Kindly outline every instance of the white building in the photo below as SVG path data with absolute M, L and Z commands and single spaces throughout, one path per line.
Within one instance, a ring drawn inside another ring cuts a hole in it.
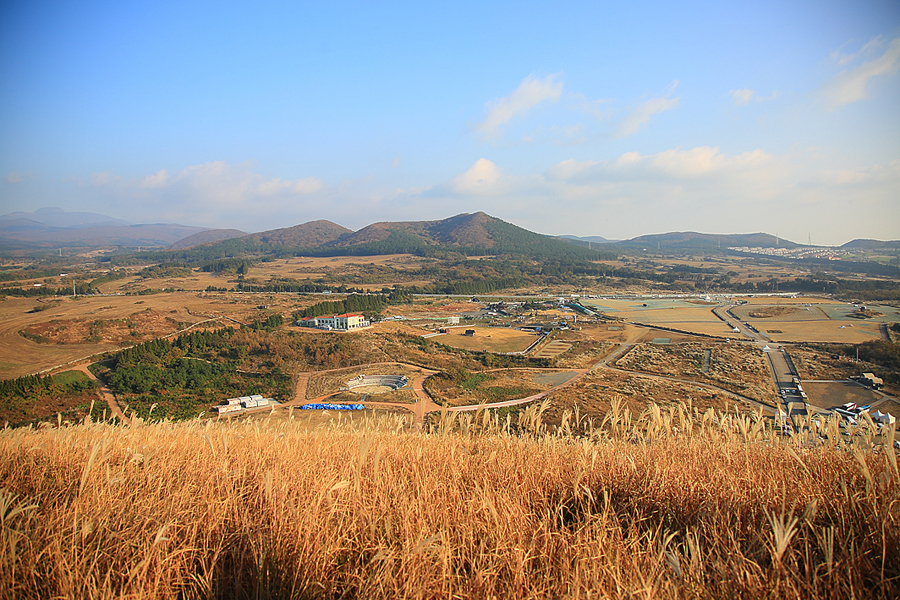
M 307 317 L 298 321 L 298 325 L 305 327 L 313 327 L 319 329 L 345 331 L 367 327 L 371 324 L 360 314 L 345 313 L 329 317 Z

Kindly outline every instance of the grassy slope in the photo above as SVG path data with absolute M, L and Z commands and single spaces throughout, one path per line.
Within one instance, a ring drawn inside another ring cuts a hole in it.
M 536 406 L 522 415 L 518 428 L 472 414 L 434 428 L 431 435 L 406 433 L 398 419 L 310 429 L 289 419 L 119 428 L 98 424 L 55 430 L 6 430 L 0 439 L 0 511 L 4 515 L 0 565 L 0 597 L 281 598 L 344 597 L 384 598 L 707 597 L 895 597 L 900 590 L 898 554 L 898 472 L 884 452 L 838 449 L 828 445 L 806 451 L 738 418 L 651 413 L 639 420 L 617 413 L 600 428 L 568 418 L 558 433 L 541 428 Z M 880 440 L 863 431 L 857 441 L 870 448 Z

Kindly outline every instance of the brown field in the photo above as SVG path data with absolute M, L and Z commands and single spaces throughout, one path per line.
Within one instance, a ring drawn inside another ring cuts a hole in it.
M 640 306 L 642 302 L 630 300 L 598 300 L 585 302 L 597 306 L 606 306 L 617 310 L 607 313 L 610 317 L 676 329 L 680 330 L 725 338 L 731 336 L 731 328 L 712 313 L 713 304 L 698 304 L 688 301 L 679 301 L 670 303 L 661 301 L 652 301 L 651 306 L 645 307 Z
M 213 327 L 236 326 L 228 317 L 245 322 L 280 309 L 289 320 L 291 307 L 299 302 L 297 296 L 280 295 L 202 294 L 184 293 L 164 293 L 141 296 L 86 296 L 57 298 L 49 302 L 50 308 L 36 313 L 32 310 L 47 304 L 41 299 L 9 297 L 0 302 L 0 379 L 12 378 L 45 370 L 100 353 L 119 349 L 128 344 L 177 331 L 176 324 L 193 324 L 215 317 L 224 317 L 209 323 Z M 47 337 L 51 343 L 36 343 L 18 334 L 20 330 L 33 331 Z M 146 326 L 148 330 L 128 327 L 128 321 Z M 91 340 L 91 326 L 99 321 L 104 324 L 94 327 L 97 337 Z M 255 308 L 262 303 L 270 306 L 270 310 L 263 312 Z M 80 333 L 87 334 L 83 339 L 77 339 Z
M 616 366 L 652 374 L 657 374 L 709 383 L 769 404 L 774 403 L 776 398 L 769 367 L 763 354 L 753 345 L 738 343 L 727 344 L 712 342 L 686 342 L 667 345 L 660 345 L 643 343 L 637 345 L 627 354 L 616 362 Z M 705 349 L 711 352 L 708 375 L 702 372 Z
M 523 351 L 536 340 L 535 334 L 508 328 L 497 328 L 474 326 L 450 328 L 448 334 L 430 338 L 434 342 L 466 350 L 494 352 L 498 353 L 519 352 Z M 476 331 L 474 336 L 463 335 L 468 328 Z
M 571 344 L 557 340 L 552 340 L 530 354 L 534 358 L 553 358 L 568 351 L 572 346 Z
M 174 425 L 165 423 L 123 428 L 100 424 L 45 430 L 0 431 L 0 473 L 5 543 L 0 559 L 0 596 L 7 598 L 445 598 L 734 598 L 895 597 L 900 593 L 900 565 L 890 558 L 900 552 L 900 484 L 894 452 L 877 451 L 882 439 L 866 428 L 858 429 L 852 451 L 839 449 L 832 438 L 815 449 L 797 448 L 795 440 L 781 440 L 765 420 L 663 407 L 637 417 L 616 407 L 603 425 L 566 415 L 560 428 L 543 426 L 537 406 L 512 419 L 453 414 L 453 422 L 435 422 L 435 435 L 408 434 L 400 418 L 334 415 L 314 428 L 301 420 L 260 418 Z
M 546 413 L 547 423 L 560 424 L 564 412 L 578 409 L 582 415 L 601 420 L 611 409 L 613 402 L 618 401 L 635 416 L 644 413 L 652 403 L 669 406 L 682 402 L 690 402 L 692 406 L 702 411 L 712 408 L 720 411 L 739 410 L 748 414 L 754 412 L 754 408 L 747 404 L 737 402 L 727 395 L 699 388 L 689 383 L 676 382 L 644 375 L 625 373 L 602 369 L 596 369 L 583 378 L 550 394 L 550 405 Z
M 852 344 L 881 339 L 878 323 L 863 323 L 829 319 L 821 321 L 793 321 L 785 322 L 770 320 L 756 323 L 751 320 L 752 324 L 762 331 L 773 329 L 780 330 L 782 333 L 771 333 L 767 335 L 776 342 L 794 343 L 805 342 L 837 343 Z
M 851 381 L 837 381 L 833 382 L 803 382 L 802 385 L 809 398 L 809 404 L 821 408 L 831 408 L 851 402 L 856 402 L 861 406 L 873 403 L 877 397 L 872 391 Z

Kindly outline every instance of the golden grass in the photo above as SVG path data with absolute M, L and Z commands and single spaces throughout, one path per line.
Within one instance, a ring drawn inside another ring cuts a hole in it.
M 502 353 L 523 351 L 531 344 L 535 342 L 537 338 L 535 334 L 508 328 L 500 328 L 471 326 L 449 328 L 449 333 L 431 338 L 434 342 L 457 348 L 474 351 L 484 351 Z M 475 331 L 475 336 L 464 336 L 465 331 L 470 329 Z
M 529 407 L 518 419 L 484 414 L 446 415 L 433 421 L 426 434 L 410 433 L 398 417 L 337 422 L 311 430 L 291 419 L 144 425 L 122 428 L 101 423 L 58 429 L 0 432 L 0 596 L 22 598 L 472 598 L 895 597 L 900 589 L 897 458 L 869 423 L 841 438 L 835 421 L 822 426 L 819 446 L 810 449 L 808 438 L 780 439 L 764 419 L 652 406 L 639 419 L 616 404 L 601 423 L 568 412 L 554 431 L 540 422 L 547 405 Z

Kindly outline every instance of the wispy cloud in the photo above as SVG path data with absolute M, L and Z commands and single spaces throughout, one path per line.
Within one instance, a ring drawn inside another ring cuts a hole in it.
M 563 88 L 563 83 L 557 80 L 557 75 L 550 75 L 543 79 L 539 79 L 531 75 L 524 79 L 517 89 L 507 96 L 487 103 L 485 107 L 485 117 L 473 126 L 474 131 L 484 138 L 489 139 L 495 137 L 499 132 L 501 127 L 517 117 L 521 116 L 546 101 L 555 102 L 560 98 Z
M 756 92 L 747 88 L 742 88 L 729 91 L 728 93 L 734 100 L 735 104 L 739 105 L 743 105 L 749 103 L 753 98 Z
M 615 136 L 620 138 L 629 136 L 637 132 L 646 125 L 654 114 L 660 113 L 671 109 L 678 105 L 680 98 L 670 98 L 678 84 L 677 79 L 666 89 L 663 96 L 651 99 L 641 103 L 629 114 L 621 121 L 616 131 Z
M 776 98 L 778 94 L 777 90 L 772 92 L 770 96 L 760 96 L 756 91 L 746 88 L 730 90 L 726 95 L 731 97 L 736 105 L 746 105 L 752 101 L 755 102 L 770 100 Z
M 900 65 L 900 36 L 891 41 L 886 50 L 879 56 L 854 67 L 842 71 L 836 75 L 821 89 L 829 110 L 864 99 L 868 97 L 867 86 L 871 80 L 896 74 Z M 840 54 L 835 60 L 840 66 L 854 61 L 865 52 L 870 53 L 873 49 L 884 46 L 878 37 L 868 43 L 857 53 L 845 56 Z
M 22 182 L 28 179 L 33 178 L 33 174 L 31 172 L 27 173 L 17 171 L 13 171 L 8 174 L 4 179 L 7 183 L 12 184 L 17 184 Z
M 882 36 L 877 36 L 868 42 L 856 52 L 848 54 L 844 54 L 839 50 L 832 51 L 830 57 L 838 66 L 843 66 L 852 62 L 864 54 L 884 46 L 884 42 Z

